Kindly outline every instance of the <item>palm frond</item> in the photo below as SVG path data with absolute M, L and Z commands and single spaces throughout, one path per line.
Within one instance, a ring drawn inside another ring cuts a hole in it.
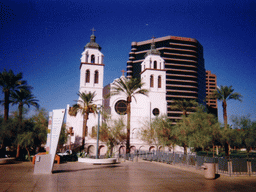
M 236 92 L 234 93 L 232 93 L 228 98 L 228 100 L 237 100 L 242 101 L 242 95 Z
M 122 77 L 114 81 L 114 83 L 112 84 L 110 96 L 117 95 L 121 94 L 119 93 L 123 93 L 126 95 L 127 99 L 128 97 L 133 98 L 136 100 L 135 95 L 140 94 L 146 95 L 147 97 L 148 90 L 146 89 L 142 89 L 143 84 L 140 79 L 134 78 L 129 79 L 125 77 Z
M 216 88 L 218 89 L 212 94 L 214 99 L 215 98 L 218 99 L 220 101 L 233 100 L 237 100 L 242 101 L 241 98 L 242 100 L 242 95 L 240 93 L 234 92 L 234 88 L 233 90 L 232 86 L 222 86 L 221 84 L 220 88 Z
M 72 116 L 76 116 L 78 112 L 80 112 L 84 115 L 85 114 L 94 113 L 94 115 L 97 111 L 97 107 L 94 103 L 94 99 L 96 95 L 96 92 L 88 92 L 90 93 L 82 92 L 78 92 L 79 99 L 77 100 L 77 104 L 75 104 L 70 108 L 69 113 Z

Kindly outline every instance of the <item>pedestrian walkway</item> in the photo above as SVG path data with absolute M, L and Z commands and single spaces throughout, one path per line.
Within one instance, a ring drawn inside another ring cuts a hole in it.
M 256 191 L 256 177 L 235 177 L 221 176 L 214 180 L 206 180 L 201 172 L 192 172 L 175 168 L 166 164 L 147 162 L 139 162 L 135 163 L 126 161 L 119 164 L 109 165 L 92 165 L 76 162 L 70 162 L 57 165 L 55 163 L 53 174 L 47 175 L 33 175 L 33 164 L 30 162 L 23 162 L 15 164 L 10 164 L 0 165 L 0 191 L 11 191 L 15 192 L 26 191 L 36 191 L 34 192 L 42 191 L 53 192 L 62 191 L 110 191 L 133 191 L 137 192 L 144 191 L 183 191 L 181 192 L 190 191 L 245 191 L 249 192 Z

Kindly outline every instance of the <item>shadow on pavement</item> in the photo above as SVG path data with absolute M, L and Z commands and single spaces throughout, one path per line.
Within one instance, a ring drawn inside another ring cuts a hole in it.
M 220 176 L 220 174 L 215 174 L 215 179 L 218 179 Z
M 108 168 L 116 168 L 121 166 L 119 165 L 114 164 L 116 165 L 111 164 L 113 165 L 103 166 L 98 165 L 97 168 L 87 168 L 72 170 L 67 170 L 69 169 L 65 170 L 56 170 L 52 171 L 52 174 L 61 173 L 71 172 L 75 172 L 89 170 L 103 169 Z M 99 166 L 101 167 L 98 167 Z

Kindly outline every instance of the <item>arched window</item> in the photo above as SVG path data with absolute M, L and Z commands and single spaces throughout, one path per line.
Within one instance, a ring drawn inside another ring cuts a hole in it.
M 84 61 L 88 63 L 89 61 L 88 60 L 89 56 L 87 52 L 86 55 L 86 61 Z
M 150 87 L 153 87 L 154 86 L 154 82 L 153 75 L 151 75 L 150 78 Z
M 85 82 L 88 83 L 90 82 L 90 70 L 87 69 L 86 72 Z
M 157 69 L 157 61 L 154 61 L 154 69 Z
M 161 76 L 158 76 L 158 88 L 161 88 Z
M 94 83 L 97 84 L 98 84 L 99 74 L 99 72 L 97 71 L 95 71 L 94 78 Z
M 93 55 L 91 55 L 91 63 L 95 63 L 95 56 Z

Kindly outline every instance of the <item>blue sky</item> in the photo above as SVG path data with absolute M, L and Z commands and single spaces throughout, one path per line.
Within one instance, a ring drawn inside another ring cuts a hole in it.
M 235 115 L 246 115 L 251 114 L 251 119 L 256 120 L 256 76 L 256 66 L 255 62 L 256 54 L 255 44 L 256 40 L 255 34 L 256 28 L 256 2 L 252 0 L 206 0 L 202 1 L 188 0 L 150 0 L 146 1 L 130 0 L 111 0 L 107 1 L 101 0 L 90 1 L 86 0 L 63 1 L 51 0 L 2 0 L 0 4 L 1 9 L 0 38 L 0 71 L 12 69 L 15 73 L 22 72 L 26 81 L 34 88 L 33 92 L 40 102 L 40 106 L 49 111 L 54 109 L 65 108 L 67 104 L 74 104 L 79 87 L 79 75 L 80 57 L 84 47 L 89 40 L 91 33 L 90 29 L 95 28 L 96 42 L 101 46 L 104 57 L 105 69 L 104 86 L 121 76 L 121 70 L 126 68 L 131 46 L 131 42 L 145 40 L 169 35 L 196 38 L 204 47 L 205 68 L 217 75 L 217 85 L 232 85 L 235 90 L 243 95 L 243 102 L 235 101 L 228 101 L 228 116 Z M 219 105 L 219 120 L 223 123 L 221 102 Z M 1 92 L 0 99 L 4 99 Z M 1 115 L 4 109 L 1 108 Z

